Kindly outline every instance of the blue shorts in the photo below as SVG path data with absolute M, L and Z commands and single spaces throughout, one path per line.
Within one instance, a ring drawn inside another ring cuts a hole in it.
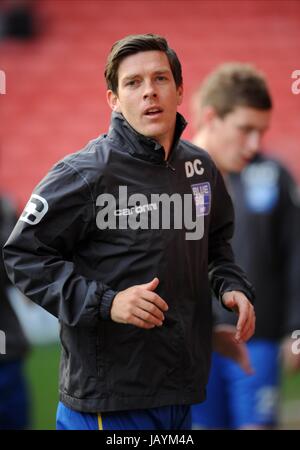
M 211 373 L 207 389 L 207 398 L 205 402 L 192 406 L 192 418 L 193 428 L 223 428 L 238 429 L 248 425 L 265 426 L 276 426 L 278 417 L 278 399 L 280 375 L 279 362 L 279 344 L 270 341 L 253 339 L 247 345 L 252 366 L 255 371 L 255 375 L 246 375 L 238 365 L 231 360 L 223 357 L 218 354 L 213 354 Z
M 57 430 L 191 430 L 191 410 L 190 406 L 168 406 L 146 409 L 115 412 L 108 412 L 96 414 L 82 413 L 71 409 L 67 407 L 61 402 L 59 402 L 56 419 L 56 426 Z
M 16 429 L 26 429 L 29 425 L 29 401 L 27 387 L 23 370 L 23 361 L 19 360 L 18 361 L 0 362 L 0 430 Z

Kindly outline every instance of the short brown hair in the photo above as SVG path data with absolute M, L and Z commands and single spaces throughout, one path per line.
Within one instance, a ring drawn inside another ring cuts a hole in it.
M 118 69 L 122 60 L 128 56 L 141 52 L 157 50 L 165 53 L 168 59 L 175 82 L 176 86 L 178 87 L 182 85 L 182 71 L 181 64 L 174 50 L 169 47 L 166 39 L 161 36 L 153 34 L 140 34 L 136 35 L 130 35 L 114 43 L 108 56 L 104 74 L 106 79 L 107 87 L 115 93 L 117 93 L 118 87 Z
M 251 65 L 243 63 L 233 63 L 221 64 L 217 69 L 207 76 L 198 90 L 196 94 L 200 103 L 201 107 L 208 106 L 212 106 L 216 111 L 219 117 L 223 117 L 230 112 L 237 106 L 242 106 L 249 107 L 260 110 L 268 110 L 272 108 L 272 101 L 269 90 L 264 75 Z

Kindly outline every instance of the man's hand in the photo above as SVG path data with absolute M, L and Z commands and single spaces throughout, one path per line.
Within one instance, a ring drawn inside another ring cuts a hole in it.
M 241 292 L 237 291 L 231 291 L 223 294 L 222 300 L 225 306 L 235 311 L 239 316 L 237 325 L 235 338 L 237 342 L 245 342 L 249 340 L 254 333 L 255 329 L 255 314 L 254 309 L 252 305 L 245 295 Z
M 154 292 L 159 283 L 159 278 L 154 278 L 151 282 L 131 287 L 118 293 L 113 300 L 111 311 L 111 319 L 116 322 L 120 323 L 131 324 L 141 328 L 150 329 L 163 324 L 164 318 L 164 312 L 168 310 L 168 305 L 161 297 Z
M 248 351 L 246 346 L 244 342 L 238 343 L 235 338 L 235 327 L 231 325 L 217 325 L 213 328 L 212 339 L 213 350 L 217 352 L 223 356 L 231 359 L 237 363 L 246 374 L 250 375 L 254 373 L 249 357 Z

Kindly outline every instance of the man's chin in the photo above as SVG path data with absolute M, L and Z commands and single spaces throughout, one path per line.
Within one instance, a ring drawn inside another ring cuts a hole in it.
M 163 127 L 158 124 L 154 124 L 144 127 L 144 135 L 149 136 L 158 136 L 162 134 L 164 130 Z
M 228 168 L 228 172 L 235 173 L 240 173 L 244 170 L 247 165 L 247 163 L 242 163 L 238 164 L 234 164 L 232 165 Z

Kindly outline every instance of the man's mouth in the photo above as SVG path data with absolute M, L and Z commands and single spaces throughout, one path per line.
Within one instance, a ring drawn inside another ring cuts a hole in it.
M 148 108 L 144 111 L 144 115 L 151 117 L 156 116 L 162 113 L 164 111 L 161 108 L 157 107 L 150 107 L 152 108 Z
M 254 157 L 254 155 L 252 156 L 243 156 L 242 159 L 244 163 L 249 164 Z

